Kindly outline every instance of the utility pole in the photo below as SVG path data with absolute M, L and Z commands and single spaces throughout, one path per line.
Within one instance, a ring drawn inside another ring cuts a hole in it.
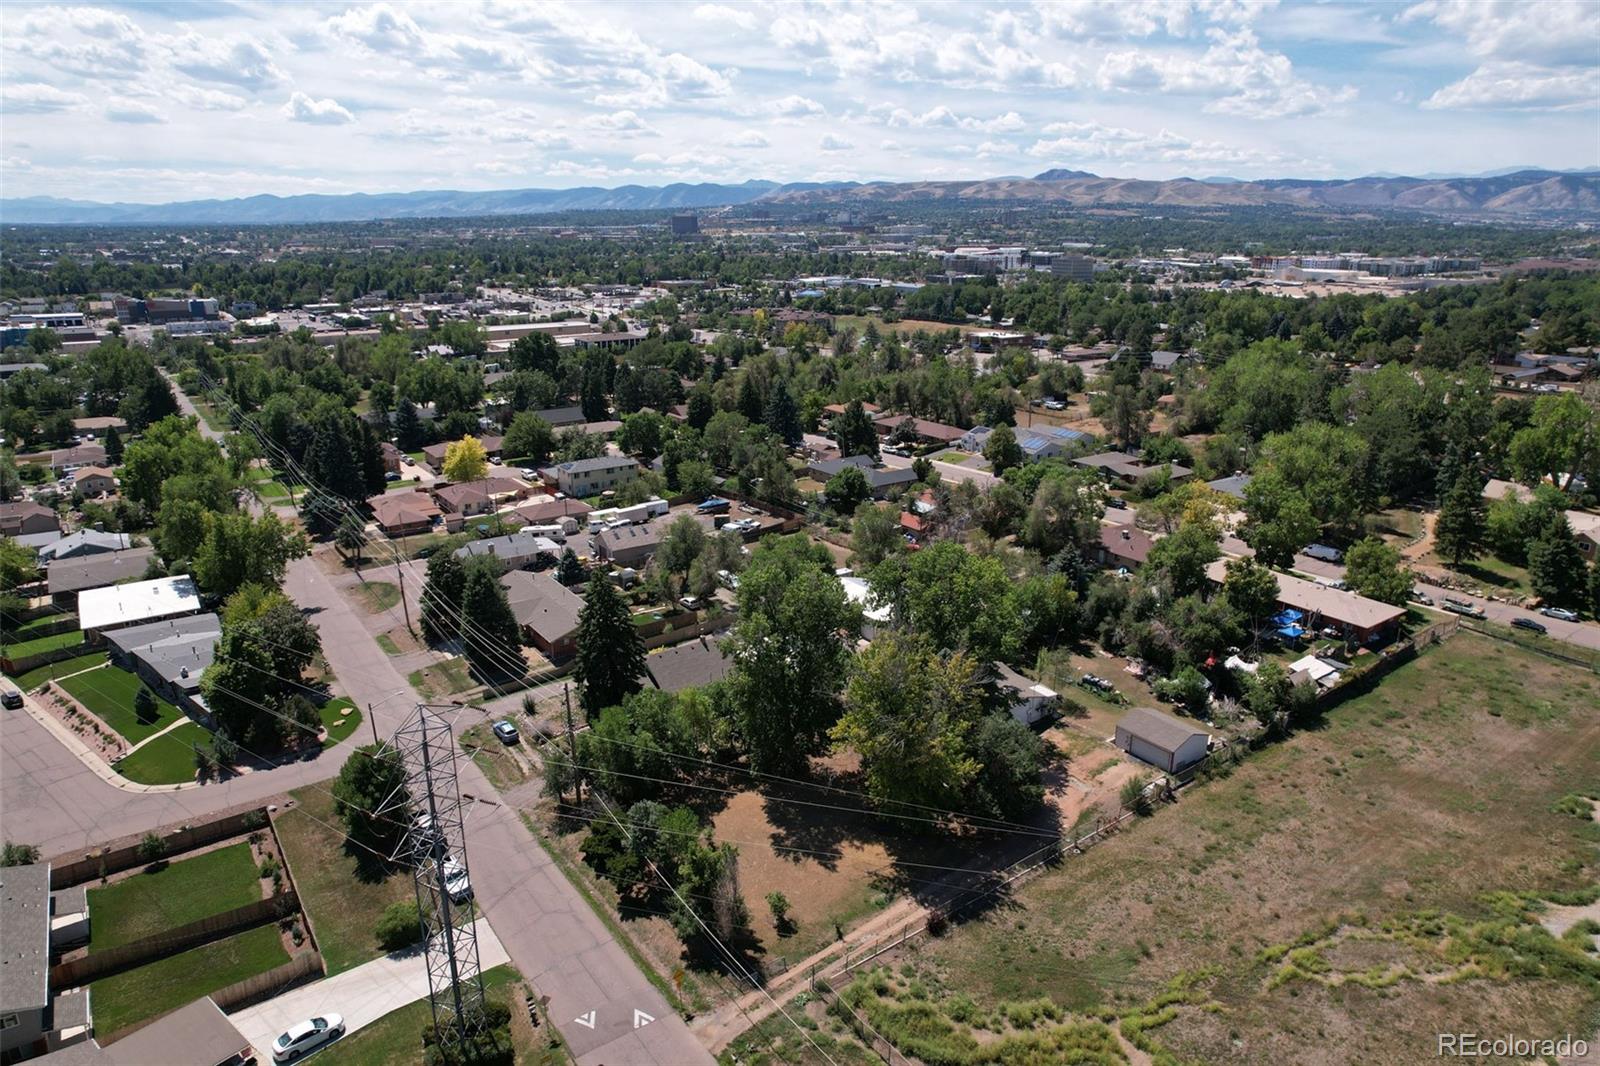
M 397 561 L 396 570 L 400 592 L 400 598 L 403 608 L 408 632 L 415 638 L 416 634 L 411 622 L 409 611 L 409 603 L 405 593 L 404 578 L 405 567 Z
M 368 701 L 367 708 L 367 713 L 373 736 L 375 745 L 381 744 L 376 726 L 375 718 L 373 715 L 372 704 Z
M 569 755 L 574 776 L 575 806 L 581 806 L 582 801 L 581 790 L 581 778 L 577 770 L 577 758 L 575 734 L 570 697 L 570 686 L 564 683 L 563 688 L 563 695 L 565 710 L 566 733 L 568 742 Z

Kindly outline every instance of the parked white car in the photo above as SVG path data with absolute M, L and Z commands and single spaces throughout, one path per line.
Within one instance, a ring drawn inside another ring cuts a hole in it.
M 273 1043 L 272 1057 L 275 1064 L 292 1062 L 342 1036 L 345 1032 L 345 1024 L 341 1015 L 331 1013 L 298 1023 L 280 1035 Z
M 445 878 L 445 889 L 452 903 L 462 904 L 474 894 L 465 868 L 455 857 L 447 857 L 443 866 Z

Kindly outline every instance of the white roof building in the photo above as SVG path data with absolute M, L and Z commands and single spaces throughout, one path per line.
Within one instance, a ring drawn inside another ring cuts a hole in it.
M 84 590 L 78 596 L 78 610 L 81 629 L 90 633 L 197 612 L 201 606 L 199 592 L 191 576 L 178 576 Z

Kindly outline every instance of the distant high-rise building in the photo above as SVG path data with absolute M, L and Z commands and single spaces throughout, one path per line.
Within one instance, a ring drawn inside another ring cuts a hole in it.
M 693 212 L 675 213 L 671 218 L 671 231 L 674 236 L 685 236 L 697 234 L 699 229 L 697 216 Z

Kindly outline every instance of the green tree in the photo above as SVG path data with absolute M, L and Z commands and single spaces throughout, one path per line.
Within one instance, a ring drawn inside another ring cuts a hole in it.
M 948 655 L 937 652 L 924 638 L 892 630 L 884 631 L 856 659 L 846 691 L 844 713 L 829 732 L 836 744 L 854 750 L 861 758 L 868 794 L 881 806 L 904 804 L 951 807 L 965 803 L 967 787 L 981 768 L 967 752 L 967 737 L 979 717 L 974 659 L 961 652 Z
M 627 804 L 659 795 L 664 782 L 684 778 L 691 764 L 684 761 L 699 754 L 694 731 L 682 712 L 678 698 L 674 694 L 646 688 L 626 696 L 621 703 L 601 711 L 591 730 L 579 736 L 579 761 L 608 796 Z
M 780 379 L 772 388 L 763 411 L 762 420 L 785 445 L 792 447 L 800 443 L 803 436 L 798 407 L 786 383 Z
M 332 788 L 336 814 L 345 826 L 348 838 L 358 850 L 358 864 L 370 869 L 384 869 L 387 857 L 396 853 L 409 827 L 411 798 L 406 787 L 406 771 L 398 749 L 374 743 L 357 748 L 346 759 Z
M 27 547 L 9 537 L 0 538 L 0 591 L 9 592 L 21 586 L 37 580 L 39 576 L 35 550 Z
M 548 422 L 531 412 L 524 411 L 514 415 L 505 433 L 502 444 L 502 453 L 508 457 L 527 460 L 535 464 L 546 463 L 551 456 L 555 440 L 554 430 Z
M 832 425 L 832 434 L 841 456 L 868 455 L 875 459 L 879 456 L 878 436 L 860 401 L 851 401 L 842 413 L 834 417 Z
M 1054 556 L 1070 546 L 1082 551 L 1098 539 L 1100 519 L 1104 511 L 1105 494 L 1103 488 L 1095 477 L 1087 472 L 1051 473 L 1036 484 L 1018 540 L 1046 557 Z M 1028 469 L 1043 464 L 1031 464 Z
M 1367 537 L 1353 545 L 1346 554 L 1346 580 L 1352 590 L 1369 598 L 1402 607 L 1409 601 L 1414 582 L 1412 573 L 1402 566 L 1399 551 L 1377 537 Z
M 124 443 L 118 429 L 114 426 L 110 426 L 107 430 L 104 441 L 104 445 L 108 463 L 114 467 L 121 464 L 124 456 Z
M 1357 432 L 1347 427 L 1314 422 L 1297 424 L 1291 431 L 1270 435 L 1261 445 L 1264 469 L 1275 471 L 1288 483 L 1300 491 L 1319 523 L 1352 528 L 1365 510 L 1371 491 L 1368 474 L 1370 448 Z M 1259 473 L 1250 487 L 1261 478 Z
M 358 573 L 362 559 L 362 552 L 367 542 L 367 537 L 363 520 L 357 514 L 347 513 L 339 525 L 336 533 L 335 542 L 339 550 L 348 558 L 353 558 Z
M 869 572 L 878 562 L 904 549 L 905 542 L 901 532 L 897 508 L 865 502 L 858 505 L 852 517 L 850 565 L 864 572 Z
M 1288 673 L 1282 663 L 1275 659 L 1264 659 L 1246 685 L 1245 702 L 1252 714 L 1270 734 L 1278 731 L 1286 722 L 1292 686 Z
M 498 563 L 492 558 L 474 559 L 466 569 L 461 605 L 463 654 L 480 677 L 520 676 L 527 668 L 521 653 L 520 628 L 510 606 L 505 588 L 500 584 Z
M 557 580 L 563 585 L 570 587 L 583 581 L 586 572 L 573 549 L 569 545 L 563 551 L 558 562 L 555 575 Z
M 134 698 L 133 708 L 137 721 L 143 724 L 151 724 L 157 719 L 159 711 L 157 700 L 153 692 L 145 685 L 141 685 Z
M 697 460 L 687 460 L 678 465 L 678 486 L 682 495 L 691 499 L 703 499 L 715 492 L 716 484 L 715 472 L 709 463 Z
M 1245 489 L 1244 511 L 1246 518 L 1239 535 L 1255 550 L 1257 560 L 1267 566 L 1286 567 L 1292 564 L 1295 554 L 1314 539 L 1319 530 L 1319 524 L 1305 496 L 1276 471 L 1268 470 L 1254 476 Z
M 1510 458 L 1519 480 L 1534 486 L 1547 477 L 1557 488 L 1568 491 L 1575 477 L 1584 477 L 1591 486 L 1600 482 L 1600 419 L 1593 408 L 1574 392 L 1540 396 L 1535 400 L 1529 424 L 1515 433 L 1510 445 Z
M 739 733 L 748 751 L 752 767 L 762 772 L 786 773 L 803 770 L 839 714 L 839 697 L 851 657 L 851 644 L 860 631 L 860 611 L 845 595 L 826 550 L 799 537 L 767 540 L 756 549 L 740 579 L 737 620 L 722 648 L 734 662 L 727 683 Z
M 37 846 L 17 843 L 7 840 L 0 849 L 0 867 L 10 867 L 37 864 L 41 858 L 41 851 Z
M 670 436 L 670 425 L 663 416 L 649 411 L 640 411 L 625 416 L 616 440 L 623 451 L 640 457 L 642 461 L 649 463 L 662 453 L 666 439 Z
M 1572 607 L 1581 606 L 1587 589 L 1587 575 L 1583 555 L 1564 515 L 1556 514 L 1528 551 L 1529 581 L 1534 592 L 1545 604 Z
M 957 541 L 941 541 L 915 554 L 890 558 L 875 568 L 869 580 L 874 600 L 891 605 L 896 617 L 913 630 L 926 636 L 938 649 L 968 651 L 982 663 L 1005 657 L 1015 646 L 1019 629 L 1011 578 L 998 558 L 973 554 Z
M 969 785 L 969 796 L 961 807 L 972 812 L 992 817 L 1016 820 L 1029 816 L 1044 800 L 1043 770 L 1047 761 L 1047 749 L 1044 741 L 1008 713 L 991 713 L 984 716 L 967 738 L 967 754 L 979 767 L 978 775 Z
M 1026 456 L 1016 438 L 1015 432 L 1010 426 L 1000 425 L 993 429 L 983 447 L 983 455 L 988 460 L 995 475 L 1003 475 L 1006 470 L 1020 466 L 1025 462 Z
M 1487 537 L 1486 511 L 1482 495 L 1482 481 L 1474 472 L 1467 470 L 1459 475 L 1443 497 L 1434 528 L 1436 551 L 1457 567 L 1481 554 Z
M 429 643 L 436 644 L 452 639 L 458 633 L 462 599 L 466 576 L 463 562 L 451 551 L 439 551 L 429 559 L 421 600 L 420 619 L 424 637 Z
M 1162 582 L 1174 599 L 1201 593 L 1207 586 L 1206 568 L 1221 556 L 1217 529 L 1207 521 L 1186 522 L 1175 532 L 1155 541 L 1140 571 L 1147 580 Z
M 308 555 L 309 545 L 304 535 L 270 512 L 258 518 L 245 514 L 206 514 L 203 521 L 204 535 L 193 556 L 193 572 L 199 584 L 214 596 L 225 598 L 247 582 L 276 587 L 281 584 L 289 561 Z
M 1157 692 L 1191 715 L 1199 715 L 1206 709 L 1209 695 L 1209 687 L 1204 676 L 1192 665 L 1186 665 L 1170 678 L 1157 682 Z
M 639 690 L 645 671 L 643 645 L 622 597 L 608 578 L 596 575 L 588 581 L 576 635 L 577 654 L 573 673 L 579 685 L 580 702 L 587 717 L 594 720 L 605 708 L 619 704 L 628 695 Z
M 1236 613 L 1252 634 L 1276 611 L 1278 596 L 1278 580 L 1271 570 L 1250 558 L 1236 558 L 1226 564 L 1222 593 L 1225 601 Z
M 824 495 L 832 509 L 841 514 L 850 514 L 871 495 L 871 490 L 864 473 L 860 468 L 848 465 L 828 480 L 824 488 Z

